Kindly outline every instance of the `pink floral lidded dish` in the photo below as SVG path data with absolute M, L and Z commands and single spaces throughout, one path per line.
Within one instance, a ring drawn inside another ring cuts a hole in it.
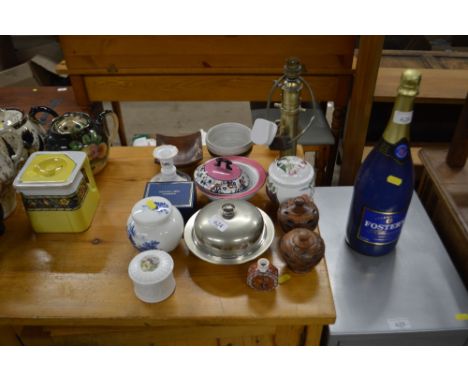
M 227 157 L 222 157 L 214 158 L 197 167 L 194 173 L 194 180 L 199 190 L 212 200 L 219 199 L 248 199 L 254 195 L 263 185 L 266 179 L 266 174 L 261 165 L 257 162 L 251 159 L 240 156 L 231 156 Z

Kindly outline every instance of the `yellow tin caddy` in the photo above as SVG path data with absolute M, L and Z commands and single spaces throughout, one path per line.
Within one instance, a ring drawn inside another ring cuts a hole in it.
M 86 153 L 77 151 L 61 151 L 59 152 L 36 152 L 31 155 L 13 182 L 14 187 L 21 193 L 24 206 L 28 214 L 33 230 L 38 233 L 79 232 L 85 231 L 90 225 L 97 207 L 100 197 Z

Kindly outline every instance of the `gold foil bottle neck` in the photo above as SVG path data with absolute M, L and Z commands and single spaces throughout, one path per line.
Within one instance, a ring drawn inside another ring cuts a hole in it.
M 421 73 L 414 69 L 407 69 L 402 73 L 400 81 L 400 85 L 398 89 L 398 94 L 414 97 L 419 93 L 419 88 L 421 80 Z

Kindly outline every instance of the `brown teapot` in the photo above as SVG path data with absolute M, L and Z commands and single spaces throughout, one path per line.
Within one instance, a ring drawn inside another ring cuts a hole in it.
M 316 266 L 324 256 L 325 248 L 324 242 L 318 233 L 309 230 L 304 228 L 295 228 L 287 233 L 281 238 L 280 245 L 280 251 L 289 268 L 296 273 L 303 273 L 308 272 Z
M 319 212 L 317 207 L 308 195 L 302 195 L 282 202 L 278 210 L 277 217 L 279 223 L 284 232 L 288 232 L 295 228 L 305 228 L 313 230 L 317 227 L 319 219 Z

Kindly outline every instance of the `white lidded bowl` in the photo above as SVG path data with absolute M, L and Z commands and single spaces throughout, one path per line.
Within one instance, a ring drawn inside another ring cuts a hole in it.
M 174 292 L 176 284 L 173 275 L 174 262 L 172 258 L 168 253 L 158 250 L 150 250 L 142 252 L 133 258 L 129 265 L 128 270 L 129 276 L 133 282 L 135 295 L 141 300 L 148 303 L 155 303 L 160 302 L 166 299 Z
M 267 185 L 267 194 L 273 202 L 281 203 L 288 199 L 294 198 L 305 194 L 312 198 L 314 193 L 315 171 L 311 164 L 296 156 L 283 156 L 270 164 L 268 172 Z
M 220 156 L 240 155 L 245 154 L 252 148 L 251 129 L 243 124 L 235 122 L 226 122 L 214 126 L 209 129 L 206 135 L 206 144 L 208 149 L 212 154 Z

